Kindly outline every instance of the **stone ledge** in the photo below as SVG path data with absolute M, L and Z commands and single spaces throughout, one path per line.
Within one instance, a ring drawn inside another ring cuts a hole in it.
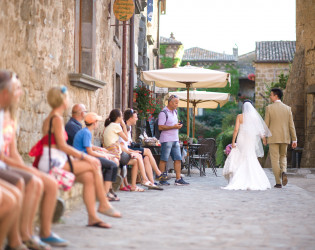
M 106 84 L 106 82 L 101 81 L 96 79 L 96 78 L 90 76 L 82 73 L 68 73 L 69 80 L 71 85 L 81 88 L 87 89 L 90 90 L 96 90 L 100 88 L 103 88 Z

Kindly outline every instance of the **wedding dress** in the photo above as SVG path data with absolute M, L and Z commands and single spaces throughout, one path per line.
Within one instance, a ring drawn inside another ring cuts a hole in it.
M 226 160 L 223 171 L 223 175 L 229 182 L 227 186 L 222 189 L 235 190 L 265 190 L 271 187 L 268 179 L 257 158 L 264 155 L 263 147 L 261 142 L 261 138 L 271 136 L 271 133 L 261 117 L 250 102 L 245 102 L 243 106 L 243 123 L 240 125 L 238 134 L 236 147 L 232 149 Z

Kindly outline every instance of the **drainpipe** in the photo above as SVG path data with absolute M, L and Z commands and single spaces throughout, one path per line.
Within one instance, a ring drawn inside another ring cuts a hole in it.
M 134 72 L 135 50 L 135 46 L 134 27 L 134 15 L 133 15 L 130 20 L 130 33 L 129 46 L 130 50 L 129 67 L 129 73 L 130 71 L 129 78 L 129 108 L 133 108 L 133 98 L 134 80 Z
M 158 3 L 158 15 L 157 30 L 157 48 L 158 50 L 159 51 L 160 47 L 160 34 L 159 36 L 160 32 L 159 33 L 160 29 L 160 20 L 161 4 L 161 0 L 159 0 Z M 159 69 L 159 53 L 158 51 L 157 59 L 156 58 L 157 69 Z
M 126 79 L 127 71 L 126 73 L 127 67 L 127 28 L 126 21 L 124 21 L 123 24 L 123 32 L 122 57 L 122 111 L 124 111 L 126 106 Z

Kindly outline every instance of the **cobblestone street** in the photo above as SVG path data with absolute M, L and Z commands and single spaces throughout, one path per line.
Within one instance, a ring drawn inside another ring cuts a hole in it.
M 197 174 L 185 179 L 192 185 L 183 187 L 173 186 L 174 179 L 171 180 L 171 186 L 166 187 L 164 191 L 147 191 L 143 193 L 119 192 L 121 201 L 113 204 L 123 212 L 123 219 L 114 219 L 103 216 L 104 220 L 112 224 L 113 228 L 109 230 L 84 227 L 88 220 L 83 204 L 78 205 L 75 210 L 63 217 L 63 224 L 55 224 L 53 230 L 72 243 L 65 249 L 314 249 L 315 243 L 315 216 L 314 175 L 308 174 L 309 188 L 301 188 L 304 177 L 296 177 L 290 173 L 288 185 L 282 189 L 273 189 L 266 191 L 230 191 L 220 189 L 227 183 L 222 176 L 222 169 L 219 170 L 219 177 L 215 177 L 207 168 L 207 177 L 201 177 Z M 274 179 L 271 171 L 267 168 L 266 172 L 273 187 Z

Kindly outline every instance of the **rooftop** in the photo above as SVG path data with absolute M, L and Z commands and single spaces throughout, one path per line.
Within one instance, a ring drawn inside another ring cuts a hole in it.
M 236 59 L 234 55 L 231 55 L 223 53 L 219 53 L 207 50 L 198 47 L 194 47 L 184 51 L 183 59 L 181 60 L 186 61 L 237 61 L 237 57 Z
M 182 45 L 182 43 L 181 42 L 176 40 L 173 33 L 171 33 L 170 38 L 162 37 L 161 35 L 160 40 L 160 44 L 167 44 L 178 45 Z
M 256 42 L 256 48 L 255 52 L 256 54 L 256 58 L 255 62 L 288 62 L 286 63 L 294 61 L 293 60 L 296 49 L 296 42 L 294 41 L 262 41 L 260 42 Z

